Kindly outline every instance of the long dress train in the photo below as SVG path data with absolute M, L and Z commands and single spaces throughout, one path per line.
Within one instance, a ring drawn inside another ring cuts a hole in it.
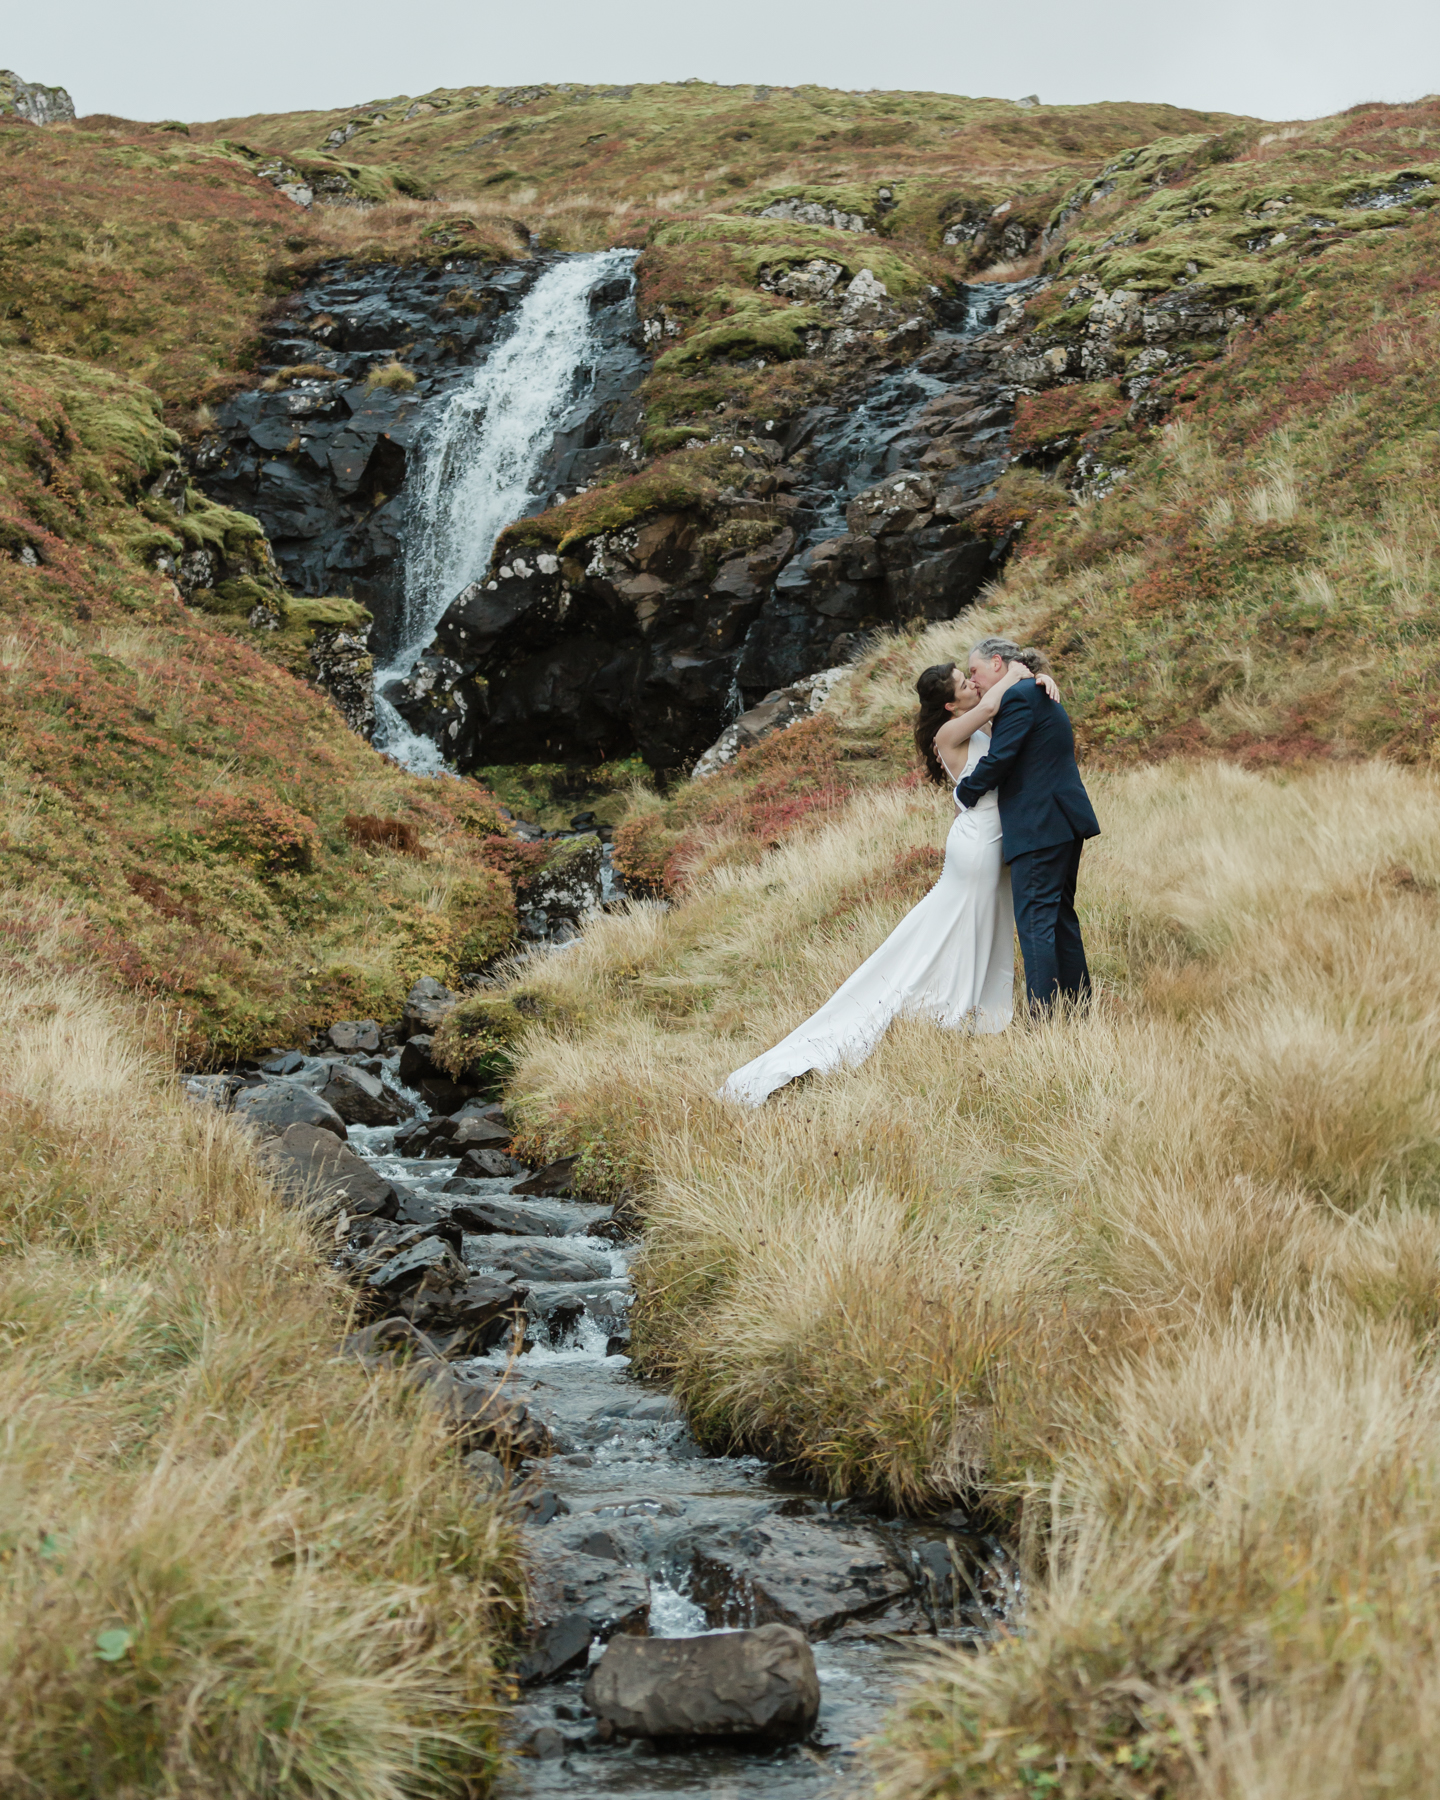
M 864 1062 L 897 1016 L 929 1017 L 945 1027 L 980 1033 L 998 1033 L 1010 1023 L 1013 1006 L 1013 914 L 1009 870 L 1002 857 L 998 797 L 991 791 L 972 809 L 959 812 L 948 835 L 942 873 L 932 889 L 825 1005 L 776 1046 L 730 1075 L 718 1093 L 723 1098 L 754 1107 L 797 1076 Z M 967 774 L 990 747 L 988 734 L 979 730 L 970 738 Z

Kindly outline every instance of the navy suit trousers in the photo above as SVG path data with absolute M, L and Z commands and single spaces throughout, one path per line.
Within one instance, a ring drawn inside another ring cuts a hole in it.
M 1013 856 L 1010 867 L 1016 927 L 1024 960 L 1027 994 L 1032 1006 L 1050 1007 L 1058 996 L 1078 1001 L 1090 993 L 1090 978 L 1074 902 L 1083 840 L 1078 836 L 1067 842 Z

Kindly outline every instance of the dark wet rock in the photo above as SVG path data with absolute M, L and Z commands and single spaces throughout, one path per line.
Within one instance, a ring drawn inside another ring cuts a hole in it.
M 795 1627 L 812 1639 L 825 1637 L 843 1623 L 881 1613 L 911 1591 L 912 1578 L 878 1539 L 865 1532 L 769 1514 L 747 1524 L 699 1531 L 689 1538 L 691 1593 L 713 1625 L 752 1625 L 775 1622 Z
M 398 1222 L 407 1225 L 422 1226 L 438 1235 L 452 1237 L 457 1244 L 461 1226 L 454 1218 L 452 1208 L 448 1198 L 433 1192 L 406 1186 L 397 1189 L 399 1197 L 395 1216 Z
M 390 1259 L 431 1237 L 445 1237 L 448 1227 L 423 1224 L 408 1224 L 378 1216 L 351 1217 L 347 1217 L 346 1244 L 336 1257 L 336 1265 L 358 1283 L 363 1284 Z
M 477 1450 L 469 1453 L 462 1459 L 462 1469 L 485 1497 L 497 1496 L 505 1492 L 508 1486 L 508 1477 L 504 1466 L 497 1457 L 487 1451 Z
M 416 1033 L 405 1042 L 401 1049 L 397 1071 L 400 1080 L 409 1087 L 414 1087 L 422 1081 L 446 1079 L 446 1072 L 433 1062 L 431 1055 L 433 1036 L 427 1033 Z
M 584 1665 L 596 1635 L 594 1626 L 586 1613 L 578 1610 L 570 1612 L 537 1627 L 528 1635 L 525 1648 L 514 1667 L 515 1676 L 522 1685 L 531 1686 L 550 1681 Z
M 470 1148 L 458 1159 L 455 1175 L 457 1180 L 465 1181 L 502 1178 L 523 1172 L 524 1165 L 505 1153 L 493 1148 Z
M 479 1270 L 503 1270 L 518 1278 L 540 1282 L 587 1282 L 609 1274 L 609 1261 L 599 1252 L 583 1250 L 571 1243 L 550 1238 L 516 1237 L 495 1234 L 466 1236 L 463 1254 L 468 1265 Z
M 473 1095 L 474 1090 L 455 1082 L 446 1075 L 422 1079 L 416 1083 L 408 1084 L 416 1087 L 420 1098 L 435 1116 L 454 1116 Z
M 368 1286 L 388 1296 L 400 1293 L 423 1284 L 428 1288 L 462 1286 L 467 1279 L 467 1271 L 448 1242 L 437 1236 L 430 1236 L 389 1258 L 367 1278 Z
M 452 1129 L 448 1119 L 416 1119 L 395 1132 L 393 1147 L 396 1155 L 412 1159 L 445 1156 Z
M 591 1710 L 621 1735 L 668 1740 L 757 1739 L 774 1743 L 806 1735 L 819 1714 L 820 1690 L 813 1654 L 803 1634 L 778 1623 L 754 1630 L 691 1638 L 617 1637 L 610 1642 L 585 1687 L 584 1698 Z
M 403 591 L 403 484 L 417 440 L 457 386 L 468 379 L 538 273 L 540 264 L 483 265 L 459 258 L 451 269 L 339 263 L 324 264 L 311 286 L 293 295 L 266 328 L 261 373 L 272 374 L 300 365 L 325 372 L 287 380 L 276 391 L 250 390 L 219 406 L 217 428 L 196 457 L 200 482 L 213 497 L 257 516 L 266 529 L 288 588 L 310 596 L 344 594 L 360 600 L 376 614 L 383 640 L 397 615 Z M 417 379 L 415 388 L 401 394 L 365 384 L 369 371 L 398 354 Z
M 381 1042 L 380 1029 L 376 1021 L 370 1020 L 336 1022 L 330 1026 L 325 1034 L 331 1046 L 337 1051 L 344 1054 L 360 1053 L 373 1054 L 379 1051 Z
M 463 1446 L 491 1449 L 507 1456 L 546 1457 L 554 1446 L 550 1431 L 525 1403 L 508 1391 L 504 1383 L 466 1380 L 444 1364 L 428 1361 L 414 1364 L 409 1374 L 453 1425 Z
M 525 1301 L 525 1311 L 532 1324 L 542 1325 L 552 1347 L 560 1347 L 574 1338 L 586 1317 L 608 1337 L 607 1355 L 613 1353 L 629 1335 L 628 1306 L 629 1291 L 623 1279 L 611 1278 L 604 1281 L 580 1284 L 543 1282 L 531 1282 Z M 597 1425 L 593 1429 L 597 1438 L 606 1435 L 608 1427 Z
M 569 1749 L 582 1747 L 585 1741 L 583 1737 L 562 1732 L 558 1726 L 550 1724 L 540 1724 L 516 1739 L 516 1746 L 534 1759 L 541 1761 L 555 1760 L 565 1755 Z
M 449 1142 L 452 1154 L 462 1158 L 470 1148 L 508 1146 L 514 1135 L 509 1127 L 473 1113 L 463 1111 L 445 1121 L 451 1128 Z
M 410 1107 L 380 1079 L 359 1068 L 334 1063 L 320 1096 L 349 1124 L 380 1126 L 397 1124 L 409 1115 Z
M 406 998 L 401 1018 L 399 1035 L 403 1040 L 422 1035 L 430 1037 L 459 1002 L 460 996 L 432 977 L 424 977 L 413 986 Z
M 330 1128 L 297 1122 L 262 1148 L 262 1162 L 284 1196 L 293 1202 L 306 1199 L 328 1212 L 343 1210 L 355 1217 L 395 1218 L 401 1199 L 395 1185 L 379 1174 L 374 1165 L 354 1153 Z
M 343 1141 L 346 1136 L 346 1123 L 334 1107 L 306 1087 L 286 1078 L 275 1078 L 245 1089 L 236 1095 L 233 1108 L 238 1117 L 254 1127 L 263 1139 L 281 1135 L 292 1125 L 300 1124 L 316 1126 Z
M 463 1285 L 438 1288 L 423 1284 L 410 1292 L 399 1304 L 399 1310 L 435 1341 L 445 1356 L 477 1356 L 504 1340 L 523 1301 L 522 1291 L 501 1277 L 481 1275 L 468 1278 Z
M 622 1567 L 609 1558 L 595 1558 L 563 1549 L 547 1559 L 535 1570 L 531 1612 L 538 1625 L 545 1625 L 579 1611 L 590 1623 L 594 1637 L 603 1641 L 619 1633 L 643 1633 L 648 1623 L 650 1602 L 650 1578 L 640 1569 Z
M 305 1067 L 305 1058 L 301 1052 L 291 1050 L 278 1053 L 259 1064 L 262 1073 L 279 1076 L 293 1076 Z
M 363 1361 L 369 1366 L 376 1366 L 385 1359 L 397 1360 L 412 1357 L 438 1358 L 441 1353 L 439 1347 L 409 1320 L 399 1316 L 382 1319 L 350 1334 L 342 1341 L 341 1354 Z
M 564 1237 L 567 1231 L 566 1220 L 538 1206 L 531 1206 L 499 1197 L 469 1200 L 459 1199 L 451 1205 L 450 1214 L 466 1231 L 479 1234 L 498 1233 L 514 1237 Z
M 563 1197 L 571 1192 L 574 1173 L 579 1160 L 578 1155 L 562 1158 L 539 1169 L 526 1181 L 517 1185 L 512 1191 L 517 1197 L 527 1196 L 541 1198 Z
M 456 1116 L 419 1120 L 400 1129 L 395 1136 L 394 1145 L 397 1155 L 423 1158 L 453 1156 L 462 1159 L 470 1147 L 496 1147 L 510 1144 L 512 1133 L 508 1128 L 472 1114 L 462 1114 Z
M 546 1526 L 557 1517 L 568 1515 L 571 1511 L 570 1504 L 551 1488 L 529 1491 L 520 1502 L 521 1522 L 532 1529 Z

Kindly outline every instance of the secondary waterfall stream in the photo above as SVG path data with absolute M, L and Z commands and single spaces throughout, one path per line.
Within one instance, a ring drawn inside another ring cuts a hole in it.
M 420 448 L 418 468 L 408 481 L 404 605 L 397 645 L 388 666 L 375 672 L 376 745 L 416 774 L 441 774 L 447 769 L 443 753 L 434 741 L 414 732 L 384 695 L 386 684 L 405 677 L 432 638 L 438 620 L 459 591 L 485 572 L 499 532 L 531 507 L 533 480 L 563 418 L 589 385 L 595 350 L 590 300 L 593 289 L 631 266 L 635 252 L 615 250 L 560 259 L 537 280 L 518 309 L 512 332 L 492 349 L 469 383 L 451 396 Z

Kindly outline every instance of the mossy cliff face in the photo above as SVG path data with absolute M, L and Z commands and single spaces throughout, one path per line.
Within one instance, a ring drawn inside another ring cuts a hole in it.
M 182 1054 L 202 1061 L 290 1041 L 342 1013 L 389 1014 L 421 974 L 452 981 L 508 946 L 517 928 L 513 886 L 486 849 L 505 829 L 494 802 L 476 784 L 419 782 L 372 752 L 308 680 L 318 642 L 332 645 L 355 610 L 349 601 L 296 602 L 276 583 L 259 527 L 187 489 L 155 394 L 123 378 L 61 358 L 11 353 L 0 361 L 0 927 L 16 955 L 76 958 L 155 999 Z M 157 563 L 203 555 L 251 571 L 261 622 L 230 608 L 224 589 L 192 591 L 189 604 Z M 348 826 L 360 815 L 408 824 L 408 851 L 378 847 Z

